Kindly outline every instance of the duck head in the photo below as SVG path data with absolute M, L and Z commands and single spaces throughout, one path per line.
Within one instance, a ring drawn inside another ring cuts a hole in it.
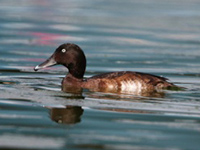
M 77 45 L 76 44 L 66 43 L 68 44 L 63 44 L 58 47 L 52 55 L 52 56 L 45 61 L 39 65 L 38 65 L 33 69 L 36 71 L 40 69 L 43 69 L 51 66 L 58 65 L 62 65 L 68 68 L 70 74 L 76 78 L 80 79 L 83 78 L 84 72 L 85 74 L 86 63 L 86 59 L 84 53 L 81 48 Z

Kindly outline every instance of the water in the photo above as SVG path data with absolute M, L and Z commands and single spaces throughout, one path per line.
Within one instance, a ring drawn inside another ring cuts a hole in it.
M 0 65 L 0 149 L 55 149 L 60 150 L 69 149 L 74 150 L 87 149 L 144 150 L 197 150 L 200 146 L 200 67 L 200 19 L 199 0 L 183 1 L 179 0 L 171 1 L 146 0 L 138 1 L 122 1 L 114 0 L 106 1 L 78 0 L 74 1 L 50 0 L 39 1 L 35 0 L 21 0 L 15 1 L 1 0 L 0 12 Z M 166 91 L 158 96 L 142 96 L 138 95 L 94 92 L 84 89 L 82 95 L 77 95 L 62 92 L 60 82 L 68 71 L 62 66 L 55 67 L 37 72 L 33 72 L 33 67 L 39 64 L 51 55 L 56 47 L 65 42 L 72 42 L 78 44 L 85 52 L 87 59 L 87 66 L 86 77 L 110 71 L 124 71 L 124 70 L 145 72 L 165 76 L 177 85 L 186 87 L 186 91 Z

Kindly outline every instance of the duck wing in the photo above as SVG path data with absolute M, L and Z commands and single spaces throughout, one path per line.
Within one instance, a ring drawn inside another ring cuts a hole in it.
M 113 72 L 105 73 L 98 75 L 96 75 L 90 78 L 88 78 L 88 81 L 94 81 L 96 80 L 100 82 L 105 82 L 103 83 L 112 85 L 110 84 L 116 85 L 119 87 L 120 87 L 124 84 L 128 85 L 133 83 L 137 84 L 146 89 L 154 89 L 158 88 L 159 89 L 171 87 L 176 85 L 166 81 L 168 80 L 167 78 L 154 75 L 146 73 L 136 72 L 127 71 L 123 71 L 119 72 Z

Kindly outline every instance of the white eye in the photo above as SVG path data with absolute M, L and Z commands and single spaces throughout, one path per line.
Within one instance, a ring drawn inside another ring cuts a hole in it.
M 60 50 L 64 53 L 66 52 L 66 49 L 64 49 Z

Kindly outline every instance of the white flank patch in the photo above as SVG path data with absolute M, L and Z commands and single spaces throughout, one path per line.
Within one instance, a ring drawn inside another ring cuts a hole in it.
M 116 87 L 114 85 L 110 84 L 108 84 L 108 89 L 112 90 Z
M 142 88 L 142 84 L 140 82 L 131 80 L 127 80 L 129 81 L 122 81 L 121 84 L 121 91 L 124 92 L 134 92 L 138 93 L 141 92 Z

